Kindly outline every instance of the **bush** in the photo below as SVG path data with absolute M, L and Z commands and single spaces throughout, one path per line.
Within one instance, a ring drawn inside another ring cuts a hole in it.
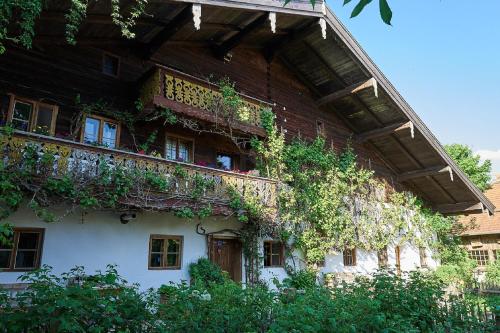
M 215 264 L 208 259 L 204 258 L 200 258 L 198 261 L 189 265 L 189 272 L 192 284 L 200 284 L 206 286 L 214 284 L 221 284 L 227 281 L 228 277 L 224 273 L 219 266 Z
M 487 283 L 498 286 L 500 285 L 500 264 L 499 260 L 489 264 L 486 269 L 486 274 L 485 278 Z
M 140 332 L 145 328 L 151 327 L 154 319 L 153 314 L 149 309 L 153 306 L 151 293 L 140 293 L 137 286 L 130 286 L 118 275 L 114 266 L 108 266 L 106 272 L 99 272 L 90 278 L 85 278 L 83 267 L 78 267 L 59 277 L 52 275 L 50 267 L 44 265 L 43 269 L 27 273 L 21 277 L 21 281 L 32 284 L 25 292 L 19 292 L 12 301 L 5 297 L 0 297 L 2 314 L 0 324 L 0 332 L 109 332 L 113 330 L 121 332 Z
M 316 272 L 306 269 L 302 269 L 304 270 L 299 270 L 295 272 L 289 273 L 289 277 L 285 278 L 283 281 L 283 286 L 287 288 L 294 288 L 303 290 L 308 289 L 315 288 L 317 285 L 317 277 Z
M 381 273 L 330 289 L 317 286 L 304 292 L 286 293 L 260 286 L 246 288 L 227 279 L 219 283 L 173 284 L 160 288 L 163 302 L 158 302 L 158 294 L 151 291 L 140 293 L 136 286 L 128 286 L 111 265 L 106 272 L 87 278 L 75 280 L 83 275 L 83 268 L 77 268 L 59 278 L 51 274 L 48 267 L 24 275 L 21 280 L 32 283 L 28 290 L 11 299 L 0 293 L 0 332 L 217 332 L 430 332 L 482 332 L 493 331 L 493 323 L 481 321 L 474 314 L 480 300 L 470 298 L 462 299 L 445 297 L 442 284 L 435 277 L 414 273 L 403 279 L 391 273 Z M 498 304 L 495 299 L 492 304 Z

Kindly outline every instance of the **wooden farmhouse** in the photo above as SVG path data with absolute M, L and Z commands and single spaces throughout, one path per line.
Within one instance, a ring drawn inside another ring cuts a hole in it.
M 14 225 L 14 245 L 0 248 L 0 284 L 15 284 L 22 273 L 46 265 L 52 266 L 55 273 L 64 272 L 79 264 L 91 272 L 115 263 L 128 281 L 140 283 L 145 288 L 189 279 L 188 265 L 204 256 L 221 266 L 236 281 L 246 281 L 246 262 L 237 232 L 242 223 L 226 213 L 232 201 L 224 187 L 250 191 L 267 207 L 275 207 L 278 182 L 255 171 L 255 158 L 248 143 L 252 137 L 266 137 L 258 111 L 264 107 L 274 111 L 277 126 L 289 140 L 299 136 L 307 141 L 321 135 L 334 150 L 341 150 L 351 141 L 360 166 L 371 169 L 393 189 L 413 192 L 435 210 L 445 214 L 494 212 L 495 207 L 452 161 L 436 138 L 328 7 L 319 0 L 314 7 L 306 0 L 294 1 L 285 6 L 279 0 L 154 0 L 147 4 L 147 16 L 138 18 L 132 39 L 125 38 L 110 18 L 110 1 L 96 1 L 91 5 L 76 37 L 76 45 L 68 45 L 65 36 L 65 14 L 68 8 L 67 1 L 51 1 L 36 23 L 36 33 L 31 50 L 9 43 L 0 59 L 0 121 L 15 128 L 14 134 L 1 136 L 0 157 L 23 164 L 23 148 L 35 146 L 36 154 L 53 153 L 56 158 L 50 172 L 58 174 L 77 169 L 92 174 L 103 168 L 119 165 L 134 166 L 147 173 L 152 170 L 166 175 L 181 174 L 188 175 L 174 184 L 171 198 L 155 201 L 147 212 L 136 211 L 131 201 L 129 210 L 78 210 L 65 215 L 64 205 L 52 207 L 64 215 L 60 221 L 47 223 L 31 209 L 23 205 L 7 219 Z M 321 272 L 339 274 L 371 273 L 379 268 L 380 255 L 357 248 L 326 257 Z M 437 265 L 430 250 L 408 245 L 388 247 L 384 260 L 386 265 L 405 271 Z M 169 210 L 180 207 L 200 178 L 212 180 L 213 188 L 197 195 L 213 203 L 215 215 L 201 220 L 186 221 Z M 222 77 L 231 81 L 243 101 L 242 113 L 228 125 L 220 123 L 209 106 L 221 93 L 218 85 Z M 268 237 L 261 237 L 262 277 L 266 280 L 285 277 L 283 244 Z M 154 109 L 166 110 L 185 121 L 174 123 L 146 116 L 136 123 L 132 134 L 123 113 L 124 109 L 147 113 Z
M 478 275 L 482 276 L 487 265 L 496 261 L 500 252 L 500 216 L 496 214 L 492 216 L 486 213 L 476 213 L 461 217 L 459 223 L 465 229 L 461 234 L 464 245 L 468 251 L 470 259 L 476 260 Z M 497 175 L 490 189 L 485 191 L 485 195 L 496 207 L 496 213 L 499 213 L 500 201 L 500 175 Z

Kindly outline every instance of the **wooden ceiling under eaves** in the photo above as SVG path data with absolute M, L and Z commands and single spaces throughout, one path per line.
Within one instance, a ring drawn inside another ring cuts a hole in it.
M 450 214 L 467 213 L 484 210 L 494 212 L 494 206 L 471 182 L 444 151 L 441 145 L 409 106 L 328 8 L 322 13 L 322 3 L 311 9 L 308 1 L 294 2 L 292 8 L 284 7 L 279 0 L 244 1 L 240 0 L 201 0 L 192 2 L 202 4 L 201 29 L 197 31 L 193 24 L 192 4 L 188 1 L 173 1 L 153 0 L 148 3 L 147 11 L 151 16 L 139 18 L 135 29 L 136 37 L 133 41 L 122 38 L 119 28 L 112 24 L 110 17 L 110 1 L 94 1 L 77 37 L 79 45 L 117 44 L 129 48 L 145 61 L 154 61 L 157 51 L 179 45 L 211 48 L 216 56 L 222 57 L 236 47 L 242 47 L 259 49 L 269 61 L 279 58 L 305 84 L 318 99 L 324 99 L 320 106 L 324 111 L 335 113 L 355 134 L 375 151 L 399 181 L 428 201 L 439 211 Z M 66 1 L 52 1 L 49 8 L 42 14 L 41 23 L 37 27 L 36 43 L 63 43 L 64 12 L 68 10 Z M 348 87 L 355 87 L 371 80 L 376 81 L 378 96 L 375 96 L 373 87 L 342 95 L 337 93 Z M 277 33 L 272 33 L 269 22 L 269 12 L 277 12 Z M 327 22 L 327 38 L 323 39 L 319 22 L 320 17 Z M 325 96 L 330 97 L 330 101 L 324 102 Z

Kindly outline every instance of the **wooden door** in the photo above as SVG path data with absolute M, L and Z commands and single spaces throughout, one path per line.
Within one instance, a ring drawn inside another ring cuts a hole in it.
M 236 282 L 241 282 L 242 278 L 242 263 L 241 259 L 242 255 L 242 247 L 241 242 L 237 239 L 233 239 L 210 237 L 209 242 L 209 256 L 211 261 L 221 267 L 222 270 L 227 272 L 232 280 Z

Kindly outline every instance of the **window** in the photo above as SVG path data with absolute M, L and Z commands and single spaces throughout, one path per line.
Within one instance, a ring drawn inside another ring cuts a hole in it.
M 148 269 L 181 269 L 181 264 L 183 236 L 154 235 L 151 234 L 149 248 L 149 258 Z
M 426 268 L 428 267 L 427 258 L 427 252 L 425 247 L 420 247 L 419 250 L 420 261 L 420 265 L 422 268 Z
M 4 245 L 0 244 L 0 270 L 7 271 L 27 271 L 36 269 L 40 267 L 41 252 L 43 239 L 44 229 L 15 228 L 9 245 Z
M 344 266 L 356 266 L 356 250 L 355 248 L 351 249 L 347 249 L 347 247 L 343 252 L 343 260 Z
M 233 170 L 234 168 L 234 164 L 233 157 L 227 154 L 217 154 L 217 167 L 226 170 Z
M 104 53 L 103 55 L 102 68 L 102 72 L 107 75 L 113 76 L 114 77 L 118 77 L 119 75 L 120 62 L 120 58 L 111 54 L 107 53 Z
M 379 268 L 387 268 L 388 266 L 388 254 L 387 247 L 385 247 L 377 251 L 378 260 L 378 264 Z
M 8 117 L 8 121 L 11 122 L 13 127 L 19 130 L 39 133 L 45 135 L 54 135 L 57 114 L 58 112 L 58 107 L 54 105 L 44 103 L 22 98 L 12 95 L 11 98 Z
M 282 267 L 284 264 L 284 250 L 282 242 L 278 241 L 264 241 L 264 267 Z
M 166 148 L 165 157 L 170 160 L 175 160 L 183 162 L 189 162 L 189 163 L 193 162 L 194 146 L 194 140 L 192 139 L 167 134 L 166 139 Z
M 469 251 L 469 257 L 477 262 L 478 266 L 485 266 L 488 264 L 489 260 L 489 255 L 487 250 L 473 250 Z
M 86 117 L 82 131 L 82 142 L 89 144 L 97 144 L 105 146 L 111 148 L 115 148 L 119 145 L 120 129 L 119 124 L 115 121 L 101 117 L 95 115 Z

